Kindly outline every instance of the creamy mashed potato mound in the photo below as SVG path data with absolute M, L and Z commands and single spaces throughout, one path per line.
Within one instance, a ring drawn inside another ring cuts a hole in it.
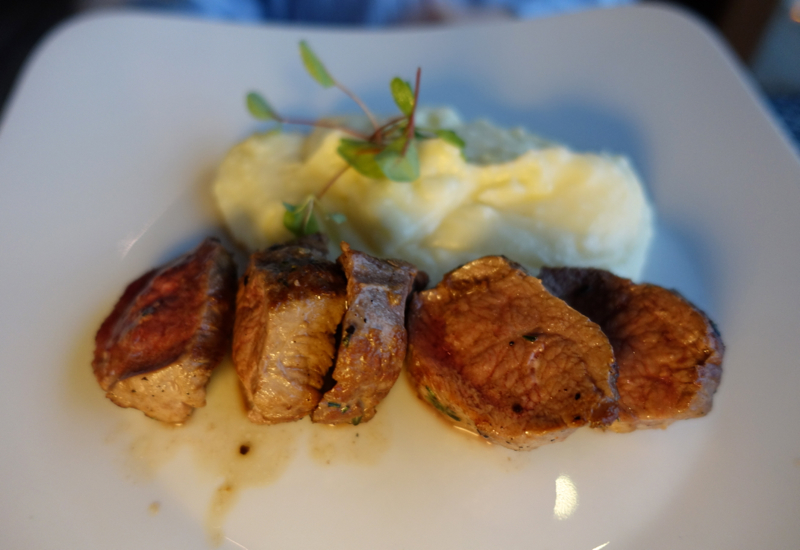
M 438 138 L 419 142 L 420 178 L 410 184 L 367 178 L 348 168 L 320 201 L 327 212 L 343 212 L 348 220 L 339 226 L 329 221 L 326 228 L 333 242 L 344 239 L 353 247 L 381 257 L 395 257 L 415 263 L 437 282 L 445 272 L 481 256 L 502 254 L 536 271 L 542 266 L 598 267 L 638 280 L 652 235 L 652 211 L 639 180 L 627 159 L 620 156 L 578 153 L 517 129 L 500 129 L 483 120 L 465 124 L 451 109 L 420 111 L 419 125 L 454 129 L 467 143 L 464 153 Z M 276 131 L 252 136 L 234 147 L 222 162 L 213 189 L 221 211 L 235 239 L 252 251 L 293 238 L 283 225 L 284 202 L 297 204 L 306 196 L 320 191 L 346 165 L 336 151 L 343 134 L 334 130 L 315 130 L 311 135 Z

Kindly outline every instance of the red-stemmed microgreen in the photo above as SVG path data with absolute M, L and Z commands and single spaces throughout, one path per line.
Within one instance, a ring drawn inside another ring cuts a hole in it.
M 421 69 L 417 69 L 414 87 L 397 76 L 390 81 L 390 90 L 393 98 L 402 115 L 391 118 L 381 124 L 359 97 L 334 78 L 304 40 L 298 45 L 304 66 L 313 79 L 324 88 L 336 87 L 357 103 L 372 124 L 373 132 L 369 134 L 326 120 L 312 121 L 281 116 L 261 94 L 251 91 L 246 98 L 246 105 L 252 116 L 259 120 L 274 121 L 278 123 L 336 129 L 348 135 L 340 140 L 337 152 L 346 163 L 345 167 L 330 180 L 316 194 L 307 196 L 299 205 L 285 203 L 284 226 L 295 235 L 300 236 L 317 232 L 322 228 L 315 213 L 336 223 L 345 222 L 345 217 L 339 213 L 326 214 L 322 209 L 319 201 L 335 182 L 350 168 L 367 177 L 375 179 L 387 179 L 398 182 L 413 182 L 419 178 L 420 171 L 417 141 L 437 137 L 462 150 L 465 142 L 452 130 L 419 128 L 415 121 L 420 87 Z

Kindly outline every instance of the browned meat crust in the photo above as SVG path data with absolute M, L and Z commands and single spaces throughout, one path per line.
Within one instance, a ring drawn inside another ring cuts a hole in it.
M 619 431 L 629 431 L 639 428 L 665 427 L 676 420 L 702 416 L 710 411 L 714 394 L 720 381 L 724 348 L 719 332 L 707 316 L 677 293 L 652 284 L 637 284 L 599 269 L 545 268 L 540 273 L 541 280 L 548 289 L 601 326 L 609 338 L 615 353 L 619 369 L 618 388 L 620 396 L 620 418 L 611 428 Z
M 119 406 L 137 408 L 149 416 L 170 423 L 182 423 L 196 407 L 205 406 L 205 386 L 213 369 L 227 352 L 233 322 L 236 268 L 231 256 L 216 239 L 209 238 L 191 252 L 162 267 L 150 271 L 129 285 L 109 316 L 97 331 L 93 370 L 100 385 L 107 393 L 107 397 Z
M 597 325 L 548 293 L 537 279 L 528 275 L 521 266 L 498 255 L 477 260 L 448 273 L 440 284 L 413 297 L 409 312 L 409 374 L 420 396 L 456 424 L 481 435 L 489 441 L 517 450 L 526 450 L 564 438 L 581 425 L 609 425 L 617 416 L 615 381 L 616 373 L 611 346 Z
M 342 243 L 342 254 L 339 259 L 347 278 L 347 309 L 342 322 L 342 336 L 332 377 L 336 385 L 326 392 L 312 415 L 312 421 L 333 424 L 366 422 L 376 414 L 376 407 L 388 393 L 400 374 L 406 354 L 407 338 L 405 326 L 405 312 L 407 299 L 418 271 L 409 263 L 396 260 L 381 260 L 351 249 L 346 243 Z
M 345 311 L 346 282 L 340 267 L 326 259 L 327 247 L 323 238 L 319 236 L 274 246 L 252 255 L 247 269 L 239 284 L 233 342 L 233 361 L 241 381 L 250 420 L 257 423 L 271 424 L 297 420 L 311 413 L 320 400 L 324 376 L 333 363 L 336 329 Z

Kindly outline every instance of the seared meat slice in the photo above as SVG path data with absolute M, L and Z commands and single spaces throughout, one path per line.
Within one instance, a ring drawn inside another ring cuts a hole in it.
M 129 285 L 109 316 L 102 324 L 96 336 L 96 344 L 92 366 L 99 384 L 107 393 L 107 397 L 119 406 L 137 408 L 152 418 L 171 423 L 182 423 L 195 408 L 205 406 L 205 386 L 213 369 L 221 360 L 229 346 L 233 320 L 236 285 L 236 267 L 230 255 L 216 239 L 208 238 L 193 251 L 160 268 L 150 271 Z
M 297 420 L 311 413 L 320 401 L 324 375 L 333 364 L 336 330 L 345 310 L 346 281 L 340 267 L 326 258 L 326 244 L 321 235 L 274 246 L 252 255 L 247 269 L 239 284 L 233 342 L 233 361 L 242 384 L 250 421 L 269 424 Z
M 342 254 L 339 259 L 347 278 L 347 309 L 342 322 L 342 336 L 332 377 L 336 385 L 325 393 L 312 415 L 312 421 L 333 424 L 366 422 L 375 415 L 377 406 L 388 393 L 400 374 L 406 354 L 407 340 L 405 325 L 406 302 L 418 271 L 413 265 L 402 261 L 378 259 L 351 249 L 346 243 L 342 243 Z
M 610 344 L 598 326 L 547 292 L 537 278 L 528 275 L 522 267 L 500 256 L 480 258 L 448 273 L 440 284 L 413 297 L 409 313 L 409 374 L 420 396 L 458 425 L 481 435 L 490 441 L 515 450 L 527 450 L 564 438 L 582 425 L 602 426 L 613 422 L 617 415 L 615 382 L 616 369 Z
M 620 409 L 619 419 L 610 428 L 624 432 L 640 428 L 663 428 L 676 420 L 702 416 L 710 412 L 713 396 L 720 382 L 724 345 L 716 328 L 706 315 L 677 293 L 652 284 L 636 284 L 602 269 L 544 268 L 539 275 L 546 288 L 600 325 L 608 337 L 614 350 L 619 370 L 618 386 Z

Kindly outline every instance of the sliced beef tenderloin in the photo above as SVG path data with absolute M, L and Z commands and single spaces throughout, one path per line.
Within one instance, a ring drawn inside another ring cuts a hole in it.
M 618 431 L 629 431 L 639 428 L 663 428 L 676 420 L 702 416 L 710 411 L 713 397 L 721 378 L 724 345 L 715 326 L 707 316 L 676 292 L 651 284 L 637 284 L 603 270 L 570 268 L 544 268 L 539 275 L 546 288 L 600 325 L 608 337 L 614 350 L 619 370 L 618 384 L 620 411 L 619 420 L 610 427 Z
M 208 238 L 193 251 L 161 267 L 148 272 L 129 285 L 109 316 L 97 332 L 93 364 L 94 374 L 109 399 L 120 406 L 137 408 L 152 418 L 171 423 L 180 423 L 186 420 L 195 408 L 205 406 L 205 387 L 213 369 L 228 350 L 233 322 L 236 281 L 236 267 L 230 255 L 216 239 Z
M 346 243 L 342 243 L 342 254 L 339 259 L 347 279 L 347 309 L 342 322 L 342 335 L 332 376 L 333 387 L 325 393 L 311 417 L 314 422 L 334 424 L 367 422 L 376 414 L 376 407 L 388 393 L 400 375 L 406 354 L 407 340 L 405 325 L 405 313 L 407 298 L 417 275 L 417 269 L 409 263 L 397 260 L 382 260 L 351 249 Z
M 617 418 L 616 369 L 610 344 L 598 326 L 546 291 L 538 279 L 529 275 L 521 266 L 501 256 L 480 258 L 449 273 L 435 288 L 414 295 L 409 310 L 409 343 L 408 372 L 420 396 L 454 423 L 480 435 L 492 442 L 516 450 L 527 450 L 564 438 L 582 425 L 608 425 Z
M 340 266 L 326 259 L 327 247 L 323 236 L 315 236 L 272 247 L 252 255 L 247 270 L 239 282 L 233 343 L 233 361 L 241 382 L 250 420 L 257 423 L 270 424 L 297 420 L 311 413 L 319 402 L 325 374 L 333 364 L 336 330 L 345 311 L 346 281 Z

